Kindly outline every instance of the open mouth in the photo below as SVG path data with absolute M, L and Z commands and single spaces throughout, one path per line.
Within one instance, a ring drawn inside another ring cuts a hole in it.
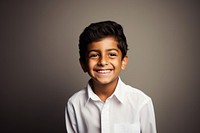
M 104 69 L 106 70 L 96 70 L 97 73 L 103 74 L 107 74 L 111 72 L 113 70 L 109 69 Z

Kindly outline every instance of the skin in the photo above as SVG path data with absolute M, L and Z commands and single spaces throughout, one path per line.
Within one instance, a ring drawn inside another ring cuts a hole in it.
M 92 88 L 95 94 L 97 94 L 102 101 L 105 102 L 108 97 L 111 96 L 115 89 L 118 81 L 118 76 L 120 72 L 120 71 L 125 69 L 128 62 L 128 58 L 127 54 L 122 60 L 122 55 L 121 50 L 117 47 L 118 42 L 112 37 L 107 37 L 97 42 L 94 42 L 88 45 L 87 50 L 86 61 L 85 65 L 84 63 L 80 61 L 82 67 L 84 71 L 88 73 L 92 79 Z

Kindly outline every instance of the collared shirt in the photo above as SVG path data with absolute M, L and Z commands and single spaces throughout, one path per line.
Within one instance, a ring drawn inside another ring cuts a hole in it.
M 69 99 L 65 109 L 65 113 L 66 129 L 68 133 L 156 133 L 156 126 L 155 119 L 154 110 L 151 98 L 149 97 L 141 91 L 137 89 L 123 83 L 119 77 L 117 86 L 113 94 L 103 103 L 98 96 L 93 92 L 89 83 L 86 88 L 76 93 Z

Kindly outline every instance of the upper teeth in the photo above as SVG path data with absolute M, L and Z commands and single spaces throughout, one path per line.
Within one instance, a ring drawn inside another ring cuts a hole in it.
M 111 71 L 109 70 L 98 70 L 98 72 L 102 73 L 106 73 Z

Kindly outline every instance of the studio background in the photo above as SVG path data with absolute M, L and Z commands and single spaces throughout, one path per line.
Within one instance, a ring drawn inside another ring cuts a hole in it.
M 89 78 L 81 69 L 79 64 L 78 43 L 79 36 L 83 29 L 91 23 L 104 20 L 113 20 L 121 24 L 124 28 L 129 46 L 129 63 L 127 69 L 121 73 L 121 77 L 124 82 L 143 91 L 152 98 L 155 109 L 157 124 L 157 129 L 159 133 L 195 133 L 199 132 L 200 104 L 199 94 L 200 64 L 199 58 L 200 54 L 200 3 L 197 1 L 152 1 L 145 0 L 139 1 L 123 0 L 125 1 L 113 0 L 103 1 L 87 0 L 83 1 L 73 0 L 58 1 L 54 0 L 28 1 L 8 1 L 4 0 L 0 2 L 0 26 L 1 30 L 0 51 L 0 122 L 0 133 L 65 133 L 64 111 L 64 107 L 68 99 L 71 95 L 85 86 Z

